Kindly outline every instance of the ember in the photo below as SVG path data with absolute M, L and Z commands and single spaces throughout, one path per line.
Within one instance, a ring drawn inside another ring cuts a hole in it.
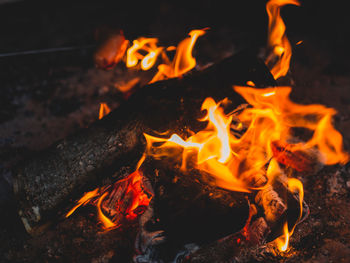
M 109 186 L 96 189 L 87 193 L 79 200 L 77 205 L 72 208 L 65 216 L 68 217 L 80 206 L 90 204 L 96 205 L 97 209 L 99 222 L 101 223 L 104 230 L 110 230 L 119 227 L 121 223 L 126 220 L 134 220 L 142 210 L 143 207 L 148 207 L 152 194 L 145 191 L 142 181 L 142 173 L 139 171 L 135 171 L 126 178 L 115 183 Z M 106 217 L 104 210 L 108 211 L 110 217 L 114 218 L 112 221 L 107 215 Z

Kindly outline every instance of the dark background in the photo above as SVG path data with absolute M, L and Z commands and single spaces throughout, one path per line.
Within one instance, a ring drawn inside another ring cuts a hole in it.
M 201 1 L 84 1 L 33 1 L 25 0 L 13 3 L 0 5 L 0 34 L 1 38 L 0 47 L 1 52 L 83 44 L 91 43 L 93 39 L 93 31 L 97 26 L 108 25 L 123 28 L 129 40 L 147 34 L 156 33 L 155 37 L 160 37 L 162 32 L 172 31 L 172 37 L 183 38 L 183 33 L 195 28 L 210 27 L 214 30 L 223 27 L 227 27 L 238 34 L 248 35 L 253 40 L 262 43 L 266 37 L 267 19 L 265 8 L 266 0 L 224 1 L 205 0 Z M 306 37 L 316 39 L 319 45 L 327 47 L 341 60 L 348 55 L 349 38 L 350 34 L 348 8 L 345 1 L 331 1 L 303 0 L 300 7 L 288 6 L 283 9 L 282 14 L 287 26 L 287 31 L 290 37 L 296 36 L 302 39 Z M 168 38 L 169 32 L 164 37 Z

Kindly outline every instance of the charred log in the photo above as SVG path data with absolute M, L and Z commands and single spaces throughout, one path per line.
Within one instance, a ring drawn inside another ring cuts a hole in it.
M 321 154 L 317 149 L 311 148 L 306 150 L 294 149 L 296 147 L 292 144 L 284 143 L 279 141 L 275 141 L 271 143 L 272 152 L 274 156 L 278 162 L 288 167 L 290 167 L 300 172 L 315 173 L 321 169 L 323 165 L 322 162 L 322 158 Z
M 195 72 L 181 79 L 172 79 L 151 84 L 143 88 L 133 96 L 120 108 L 88 128 L 64 140 L 57 143 L 14 169 L 14 190 L 19 203 L 19 214 L 28 232 L 34 234 L 39 230 L 39 226 L 49 218 L 57 215 L 58 207 L 68 201 L 69 197 L 76 198 L 81 194 L 85 186 L 102 178 L 112 170 L 116 170 L 125 163 L 130 164 L 130 160 L 138 160 L 143 150 L 143 132 L 157 131 L 161 132 L 169 130 L 181 133 L 180 127 L 189 127 L 194 131 L 200 127 L 194 127 L 193 123 L 200 115 L 200 105 L 205 98 L 210 96 L 217 100 L 227 97 L 238 105 L 243 101 L 232 89 L 232 85 L 244 85 L 248 80 L 253 81 L 258 88 L 276 84 L 264 63 L 251 56 L 242 53 L 226 59 L 200 72 Z
M 143 173 L 147 176 L 153 187 L 154 195 L 151 203 L 152 214 L 147 223 L 141 222 L 142 229 L 141 232 L 144 237 L 139 246 L 143 248 L 144 257 L 150 257 L 150 255 L 155 255 L 166 262 L 170 262 L 178 255 L 182 256 L 186 254 L 190 247 L 196 247 L 206 245 L 214 242 L 217 240 L 241 231 L 247 223 L 249 216 L 249 202 L 245 193 L 234 192 L 218 188 L 197 170 L 194 169 L 184 172 L 175 164 L 170 164 L 165 160 L 158 161 L 152 160 L 142 166 Z

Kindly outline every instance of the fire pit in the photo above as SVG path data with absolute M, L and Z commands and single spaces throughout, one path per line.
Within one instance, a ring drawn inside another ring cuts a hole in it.
M 347 208 L 350 177 L 348 169 L 348 106 L 345 88 L 349 81 L 338 72 L 328 71 L 335 68 L 329 62 L 325 72 L 323 53 L 328 50 L 314 50 L 315 39 L 287 34 L 284 19 L 296 14 L 280 11 L 308 10 L 297 1 L 270 1 L 256 13 L 256 20 L 267 18 L 267 41 L 253 44 L 244 34 L 252 29 L 243 27 L 239 29 L 223 21 L 213 22 L 207 12 L 198 25 L 194 23 L 187 32 L 164 32 L 154 24 L 166 14 L 182 9 L 178 6 L 158 3 L 160 8 L 146 30 L 144 25 L 128 27 L 122 19 L 110 22 L 112 18 L 104 19 L 105 26 L 86 27 L 93 38 L 79 44 L 45 48 L 28 45 L 24 51 L 5 51 L 0 55 L 3 63 L 25 67 L 37 62 L 48 66 L 54 61 L 55 65 L 47 72 L 38 66 L 38 72 L 45 72 L 43 78 L 23 74 L 23 79 L 15 80 L 21 69 L 8 76 L 4 83 L 9 86 L 1 116 L 3 160 L 1 171 L 1 205 L 6 214 L 2 220 L 3 230 L 2 250 L 6 261 L 131 262 L 234 262 L 327 261 L 346 262 L 349 255 Z M 86 8 L 93 14 L 97 7 L 106 14 L 114 13 L 104 6 L 96 4 Z M 5 6 L 11 14 L 28 4 L 18 3 Z M 231 39 L 226 32 L 241 32 L 240 39 Z M 205 3 L 205 9 L 211 10 L 211 3 Z M 193 23 L 196 14 L 187 21 Z M 95 21 L 104 21 L 97 15 Z

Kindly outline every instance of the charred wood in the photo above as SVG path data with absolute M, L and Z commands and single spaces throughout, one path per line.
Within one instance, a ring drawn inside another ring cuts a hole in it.
M 165 159 L 159 161 L 151 160 L 142 166 L 143 173 L 148 177 L 153 187 L 154 195 L 151 204 L 152 208 L 152 216 L 148 216 L 148 223 L 143 222 L 145 215 L 141 216 L 141 224 L 142 228 L 141 233 L 141 238 L 142 242 L 138 241 L 138 247 L 142 247 L 143 255 L 138 258 L 151 258 L 155 260 L 152 255 L 157 255 L 158 258 L 167 262 L 174 260 L 177 256 L 182 257 L 190 252 L 191 248 L 207 245 L 225 237 L 241 231 L 247 223 L 249 216 L 249 202 L 245 193 L 234 192 L 218 188 L 212 183 L 196 169 L 184 172 L 175 164 L 169 164 Z
M 34 234 L 40 230 L 39 226 L 50 218 L 56 217 L 59 209 L 71 198 L 78 198 L 82 193 L 87 185 L 94 183 L 109 174 L 111 170 L 115 170 L 124 165 L 134 165 L 133 160 L 138 161 L 144 149 L 143 133 L 155 131 L 161 132 L 169 131 L 181 133 L 183 128 L 200 129 L 193 124 L 200 115 L 200 105 L 205 98 L 210 96 L 217 100 L 227 97 L 238 106 L 243 100 L 232 90 L 232 85 L 244 85 L 248 80 L 252 81 L 259 87 L 275 85 L 275 81 L 264 64 L 255 57 L 241 53 L 224 60 L 200 72 L 194 72 L 180 79 L 171 79 L 146 86 L 133 95 L 124 105 L 90 127 L 55 144 L 46 150 L 36 155 L 30 160 L 20 164 L 13 170 L 14 180 L 14 192 L 17 197 L 20 216 L 28 232 Z

